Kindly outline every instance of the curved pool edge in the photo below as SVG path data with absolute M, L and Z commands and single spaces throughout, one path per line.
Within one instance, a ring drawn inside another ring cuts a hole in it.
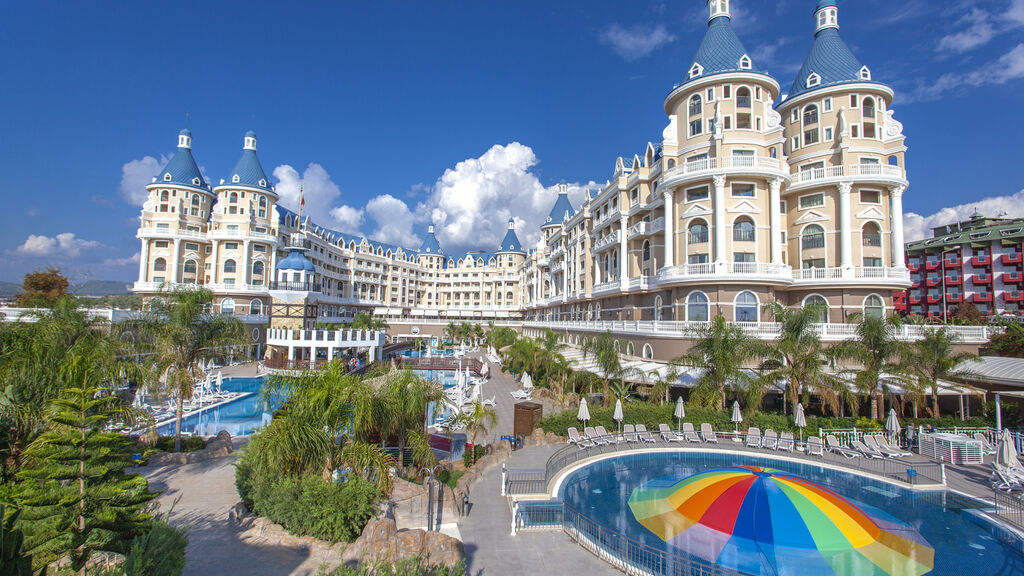
M 571 474 L 594 463 L 610 459 L 636 454 L 665 453 L 701 453 L 742 455 L 734 450 L 706 448 L 691 448 L 680 446 L 665 447 L 639 448 L 624 452 L 612 452 L 599 454 L 579 460 L 559 471 L 549 482 L 544 494 L 551 498 L 558 498 L 562 483 Z M 742 456 L 755 457 L 800 464 L 804 464 L 848 474 L 864 476 L 888 484 L 914 490 L 944 490 L 956 492 L 944 484 L 910 484 L 898 481 L 863 470 L 840 466 L 829 463 L 793 457 L 782 456 L 776 453 L 743 453 Z M 984 501 L 974 496 L 961 494 L 967 497 Z

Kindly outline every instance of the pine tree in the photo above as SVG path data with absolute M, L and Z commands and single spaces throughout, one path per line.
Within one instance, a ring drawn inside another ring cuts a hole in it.
M 125 474 L 125 468 L 131 464 L 132 441 L 119 433 L 106 431 L 109 424 L 119 419 L 119 401 L 116 397 L 101 395 L 98 386 L 103 380 L 96 366 L 86 357 L 71 363 L 64 375 L 66 382 L 76 384 L 65 389 L 62 395 L 51 402 L 46 420 L 47 430 L 28 446 L 23 467 L 18 473 L 19 483 L 16 494 L 23 511 L 22 524 L 26 537 L 26 547 L 37 567 L 67 557 L 73 570 L 84 576 L 88 560 L 97 552 L 127 553 L 130 549 L 133 539 L 146 531 L 151 519 L 147 503 L 157 495 L 149 491 L 147 481 L 138 474 Z

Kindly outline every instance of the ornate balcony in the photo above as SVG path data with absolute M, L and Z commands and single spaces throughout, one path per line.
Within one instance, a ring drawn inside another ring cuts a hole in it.
M 801 269 L 793 271 L 793 280 L 800 285 L 849 283 L 891 285 L 903 287 L 909 287 L 911 283 L 909 270 L 903 268 L 881 267 L 856 267 L 850 268 L 830 267 Z
M 664 230 L 664 217 L 660 217 L 652 221 L 642 221 L 635 224 L 627 230 L 627 238 L 630 239 L 643 236 L 651 235 Z
M 719 174 L 763 174 L 767 173 L 789 179 L 789 166 L 779 159 L 760 156 L 728 156 L 720 158 L 709 158 L 682 163 L 665 171 L 661 178 L 662 185 L 674 185 Z
M 617 229 L 596 241 L 593 249 L 595 252 L 606 248 L 620 241 L 621 231 Z
M 655 275 L 658 285 L 715 281 L 758 281 L 789 284 L 793 279 L 793 271 L 789 266 L 764 263 L 725 262 L 719 263 L 711 262 L 710 263 L 688 264 L 663 268 Z
M 792 175 L 792 182 L 789 188 L 791 190 L 809 187 L 815 185 L 836 183 L 853 180 L 884 184 L 901 185 L 907 184 L 901 167 L 882 164 L 855 164 L 844 166 L 833 166 L 800 171 Z

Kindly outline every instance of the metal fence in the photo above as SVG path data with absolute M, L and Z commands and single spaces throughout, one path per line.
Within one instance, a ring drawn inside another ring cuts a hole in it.
M 995 511 L 996 515 L 1004 519 L 1019 528 L 1024 529 L 1024 500 L 1019 495 L 995 490 L 994 493 Z

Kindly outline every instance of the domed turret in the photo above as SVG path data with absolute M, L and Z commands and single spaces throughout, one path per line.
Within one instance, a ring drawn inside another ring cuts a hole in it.
M 788 97 L 791 98 L 815 90 L 848 83 L 866 83 L 881 84 L 873 81 L 870 70 L 859 61 L 839 35 L 838 8 L 836 0 L 821 0 L 817 5 L 814 12 L 815 30 L 815 39 L 811 49 L 791 88 Z
M 767 75 L 756 66 L 733 29 L 731 23 L 731 17 L 729 9 L 729 0 L 708 0 L 709 14 L 708 29 L 688 71 L 684 84 L 713 75 L 734 72 L 750 72 Z
M 424 241 L 419 250 L 421 255 L 439 255 L 443 254 L 438 241 L 436 238 L 434 226 L 430 225 L 428 228 Z
M 509 218 L 508 223 L 508 230 L 497 252 L 498 254 L 505 253 L 516 253 L 525 254 L 525 253 L 515 231 L 515 223 L 513 218 Z
M 187 129 L 179 131 L 177 149 L 174 155 L 164 168 L 153 179 L 154 183 L 174 184 L 198 188 L 209 191 L 210 187 L 203 176 L 191 152 L 192 138 L 191 132 Z
M 558 197 L 546 221 L 542 227 L 560 225 L 566 218 L 570 218 L 576 214 L 568 197 L 567 185 L 560 183 Z
M 270 182 L 257 156 L 257 137 L 253 131 L 249 131 L 244 135 L 243 146 L 243 154 L 229 174 L 228 179 L 221 181 L 221 186 L 241 186 L 260 189 L 276 196 L 276 192 Z

